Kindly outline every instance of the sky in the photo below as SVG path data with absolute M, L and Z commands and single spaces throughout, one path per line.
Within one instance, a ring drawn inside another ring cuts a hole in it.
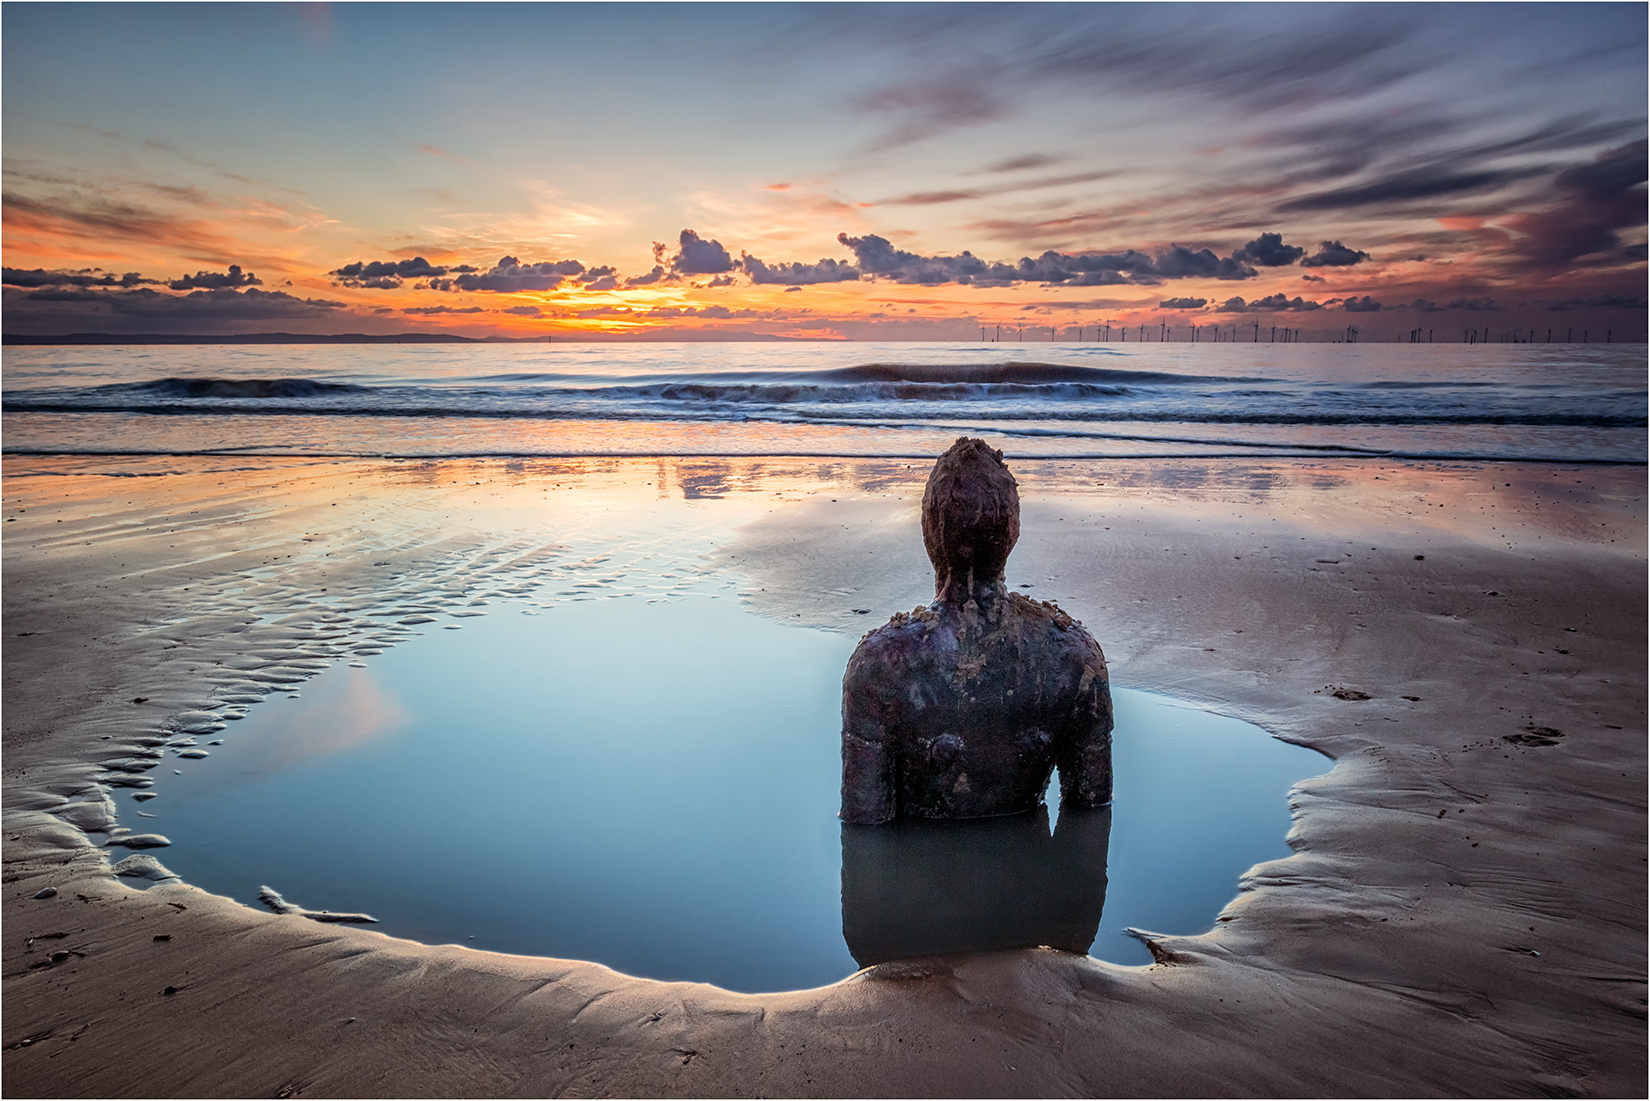
M 6 333 L 449 333 L 566 339 L 765 339 L 970 340 L 997 336 L 1223 338 L 1298 329 L 1302 339 L 1499 339 L 1646 339 L 1646 4 L 124 4 L 7 2 L 0 10 L 0 153 L 4 174 L 4 326 Z

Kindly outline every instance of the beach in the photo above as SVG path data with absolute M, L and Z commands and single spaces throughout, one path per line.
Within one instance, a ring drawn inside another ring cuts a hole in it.
M 376 592 L 476 592 L 526 583 L 569 550 L 615 536 L 689 548 L 700 570 L 739 578 L 745 606 L 779 622 L 857 633 L 930 597 L 915 507 L 928 464 L 908 457 L 417 457 L 10 455 L 5 459 L 5 1077 L 13 1096 L 1040 1095 L 1633 1095 L 1645 1080 L 1645 521 L 1643 466 L 1341 457 L 1010 458 L 1024 501 L 1023 534 L 1010 566 L 1084 622 L 1106 650 L 1114 683 L 1163 692 L 1248 721 L 1333 758 L 1334 768 L 1291 792 L 1293 856 L 1250 869 L 1208 935 L 1148 937 L 1155 964 L 1128 968 L 1048 949 L 888 963 L 819 989 L 760 995 L 631 978 L 596 964 L 431 946 L 251 908 L 174 881 L 139 889 L 108 871 L 114 855 L 56 812 L 179 713 L 217 706 L 226 668 L 256 673 L 271 641 L 342 646 Z M 509 891 L 510 883 L 471 883 L 460 868 L 431 869 L 430 890 Z

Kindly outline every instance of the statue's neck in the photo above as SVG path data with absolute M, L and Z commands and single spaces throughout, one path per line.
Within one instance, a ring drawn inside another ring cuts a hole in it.
M 971 572 L 936 577 L 936 601 L 940 603 L 961 606 L 970 602 L 977 604 L 983 610 L 991 608 L 1006 595 L 1006 588 L 1001 574 L 989 580 L 978 580 Z

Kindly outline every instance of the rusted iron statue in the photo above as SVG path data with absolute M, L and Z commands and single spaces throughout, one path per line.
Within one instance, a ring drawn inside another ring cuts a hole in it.
M 1110 803 L 1112 783 L 1111 754 L 1112 711 L 1107 670 L 1101 649 L 1082 625 L 1056 607 L 1007 590 L 1002 571 L 1019 534 L 1018 486 L 997 452 L 978 439 L 961 438 L 936 462 L 921 503 L 924 544 L 936 574 L 936 600 L 867 634 L 850 659 L 843 683 L 843 774 L 841 818 L 848 823 L 885 823 L 897 818 L 964 819 L 1023 813 L 1040 807 L 1052 771 L 1058 766 L 1062 807 L 1089 808 Z

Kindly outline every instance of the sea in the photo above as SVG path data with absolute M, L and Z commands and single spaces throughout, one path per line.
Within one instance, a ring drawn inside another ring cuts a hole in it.
M 0 379 L 4 453 L 18 455 L 277 455 L 393 458 L 647 456 L 932 457 L 961 435 L 982 436 L 1014 459 L 1312 457 L 1630 464 L 1647 462 L 1646 345 L 1550 344 L 1339 344 L 901 343 L 664 343 L 61 346 L 6 348 Z

